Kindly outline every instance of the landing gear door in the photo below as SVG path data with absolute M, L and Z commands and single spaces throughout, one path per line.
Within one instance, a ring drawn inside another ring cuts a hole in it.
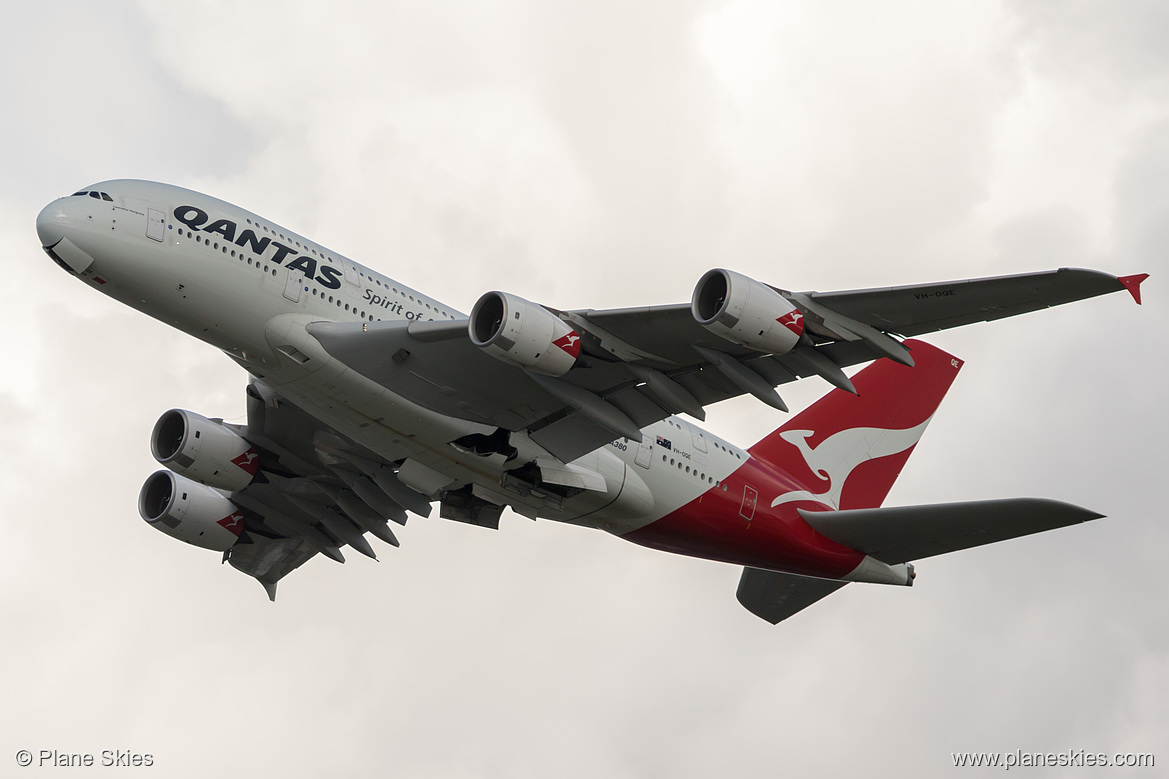
M 639 445 L 635 458 L 635 464 L 644 468 L 648 469 L 652 461 L 653 446 L 648 437 L 644 436 Z

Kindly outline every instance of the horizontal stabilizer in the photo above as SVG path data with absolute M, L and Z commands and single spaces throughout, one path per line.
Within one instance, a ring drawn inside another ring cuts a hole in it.
M 772 624 L 776 624 L 800 611 L 844 586 L 849 582 L 813 578 L 747 567 L 743 571 L 737 591 L 737 599 L 747 610 Z
M 1021 498 L 1016 499 L 835 511 L 812 511 L 800 509 L 799 513 L 813 529 L 832 540 L 892 565 L 996 542 L 1101 518 L 1101 514 L 1070 504 L 1047 499 Z

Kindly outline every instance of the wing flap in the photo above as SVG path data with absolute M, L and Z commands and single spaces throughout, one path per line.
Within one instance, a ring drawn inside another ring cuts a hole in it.
M 892 565 L 1001 541 L 1101 518 L 1101 514 L 1071 504 L 1047 499 L 1022 498 L 1014 499 L 836 511 L 814 511 L 799 509 L 801 515 L 813 529 L 832 540 Z
M 749 567 L 744 569 L 736 594 L 738 600 L 748 611 L 773 624 L 788 618 L 841 588 L 849 582 L 813 578 Z

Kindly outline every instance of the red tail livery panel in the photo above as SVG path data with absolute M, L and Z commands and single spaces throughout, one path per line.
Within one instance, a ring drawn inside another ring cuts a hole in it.
M 926 342 L 910 340 L 904 344 L 911 349 L 916 367 L 908 367 L 889 360 L 879 360 L 853 377 L 857 395 L 838 389 L 830 393 L 750 448 L 750 455 L 777 470 L 791 475 L 821 502 L 840 510 L 880 507 L 925 428 L 962 366 L 962 361 Z

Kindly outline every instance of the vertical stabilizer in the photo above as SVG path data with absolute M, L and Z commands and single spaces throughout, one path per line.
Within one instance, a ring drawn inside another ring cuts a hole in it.
M 858 395 L 835 389 L 749 449 L 751 455 L 796 478 L 806 489 L 779 495 L 771 505 L 810 499 L 823 502 L 842 510 L 880 507 L 932 416 L 961 368 L 962 361 L 927 343 L 910 339 L 903 344 L 912 351 L 914 368 L 882 358 L 852 377 Z

